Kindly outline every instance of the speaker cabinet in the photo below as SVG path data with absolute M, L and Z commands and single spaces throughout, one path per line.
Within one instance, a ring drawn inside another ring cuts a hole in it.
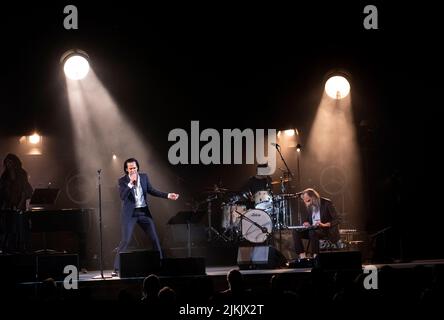
M 162 262 L 161 274 L 164 275 L 174 276 L 191 275 L 206 275 L 206 270 L 205 259 L 202 257 L 193 257 L 189 258 L 173 258 L 163 259 Z
M 145 277 L 153 273 L 157 273 L 160 269 L 160 255 L 158 251 L 140 250 L 135 251 L 121 252 L 120 255 L 120 278 L 137 277 Z
M 78 254 L 50 254 L 46 255 L 37 255 L 36 259 L 37 263 L 37 269 L 36 271 L 37 275 L 37 279 L 41 281 L 48 278 L 52 278 L 57 281 L 63 280 L 69 274 L 64 274 L 64 268 L 69 265 L 75 266 L 78 271 L 79 267 L 79 258 Z
M 298 258 L 298 257 L 295 251 L 293 234 L 294 230 L 281 230 L 273 232 L 273 241 L 274 247 L 278 249 L 285 257 L 288 260 L 294 260 Z
M 242 247 L 239 247 L 238 252 L 237 262 L 240 269 L 268 269 L 279 268 L 284 267 L 287 260 L 280 251 L 275 248 L 271 246 L 246 246 Z
M 36 260 L 35 256 L 30 255 L 18 254 L 16 255 L 0 254 L 0 284 L 11 284 L 21 282 L 29 282 L 36 281 Z

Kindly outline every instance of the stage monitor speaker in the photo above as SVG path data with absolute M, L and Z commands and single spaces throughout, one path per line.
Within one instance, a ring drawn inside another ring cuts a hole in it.
M 13 284 L 21 282 L 29 282 L 36 281 L 36 260 L 35 256 L 31 255 L 19 254 L 0 254 L 0 284 Z
M 288 260 L 294 260 L 298 258 L 298 257 L 295 251 L 293 234 L 294 230 L 288 229 L 290 230 L 280 230 L 273 232 L 273 241 L 274 247 L 278 249 L 285 257 Z
M 164 275 L 174 276 L 191 275 L 206 275 L 206 269 L 205 258 L 201 257 L 191 257 L 189 258 L 173 258 L 163 259 L 162 262 L 161 274 Z
M 160 254 L 158 251 L 140 250 L 136 250 L 134 251 L 120 252 L 120 272 L 119 276 L 122 278 L 135 277 L 145 277 L 153 273 L 157 273 L 160 269 Z
M 331 252 L 322 252 L 316 257 L 315 266 L 322 269 L 327 270 L 357 270 L 362 269 L 361 251 L 333 251 Z
M 280 251 L 275 248 L 271 246 L 245 246 L 243 247 L 239 247 L 238 252 L 237 262 L 240 269 L 269 269 L 285 267 L 287 260 Z
M 63 280 L 68 274 L 64 274 L 64 268 L 69 265 L 74 265 L 79 271 L 79 259 L 78 254 L 48 254 L 46 255 L 37 255 L 36 262 L 37 260 L 37 269 L 36 271 L 37 275 L 37 279 L 41 281 L 48 278 L 52 278 L 57 281 Z

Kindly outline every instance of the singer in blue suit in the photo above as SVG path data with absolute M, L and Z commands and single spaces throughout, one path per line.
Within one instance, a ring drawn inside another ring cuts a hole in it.
M 155 249 L 160 253 L 162 259 L 162 253 L 159 240 L 151 213 L 148 207 L 148 202 L 147 193 L 153 196 L 175 200 L 179 198 L 179 194 L 161 192 L 152 187 L 147 175 L 143 173 L 139 173 L 139 162 L 134 158 L 129 158 L 124 163 L 124 170 L 126 174 L 118 180 L 118 184 L 120 197 L 122 201 L 121 222 L 121 240 L 114 261 L 114 269 L 113 276 L 117 276 L 120 268 L 120 253 L 126 251 L 131 240 L 136 222 L 150 238 Z

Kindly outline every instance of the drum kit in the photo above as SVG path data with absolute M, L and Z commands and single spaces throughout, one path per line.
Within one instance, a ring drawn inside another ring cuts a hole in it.
M 272 234 L 272 232 L 288 228 L 292 224 L 291 209 L 291 204 L 290 200 L 296 198 L 298 194 L 286 193 L 273 194 L 272 189 L 256 191 L 253 195 L 251 192 L 241 192 L 231 191 L 225 188 L 215 186 L 204 190 L 207 196 L 204 202 L 207 202 L 208 222 L 208 241 L 212 240 L 214 237 L 221 239 L 226 242 L 236 242 L 245 240 L 255 244 L 264 243 Z M 212 204 L 215 200 L 219 204 L 221 216 L 220 223 L 215 229 L 212 222 L 212 211 L 214 211 Z M 272 184 L 284 183 L 282 180 L 272 181 Z M 285 182 L 291 181 L 287 178 Z

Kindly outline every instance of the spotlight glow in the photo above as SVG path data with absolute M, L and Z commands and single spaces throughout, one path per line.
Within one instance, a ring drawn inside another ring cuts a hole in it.
M 334 76 L 330 78 L 326 82 L 325 86 L 325 90 L 328 96 L 334 99 L 341 99 L 345 97 L 349 94 L 350 90 L 350 85 L 347 79 L 341 76 Z
M 114 154 L 113 153 L 112 159 L 115 160 L 117 159 L 117 156 Z
M 28 139 L 29 143 L 34 144 L 38 144 L 41 140 L 41 136 L 36 133 L 34 133 L 34 134 L 28 137 Z
M 89 71 L 89 64 L 87 60 L 83 56 L 77 55 L 73 55 L 66 60 L 64 64 L 64 70 L 65 74 L 69 79 L 74 80 L 79 80 L 85 78 Z
M 293 129 L 289 129 L 284 131 L 286 136 L 294 136 L 295 134 L 295 130 Z

